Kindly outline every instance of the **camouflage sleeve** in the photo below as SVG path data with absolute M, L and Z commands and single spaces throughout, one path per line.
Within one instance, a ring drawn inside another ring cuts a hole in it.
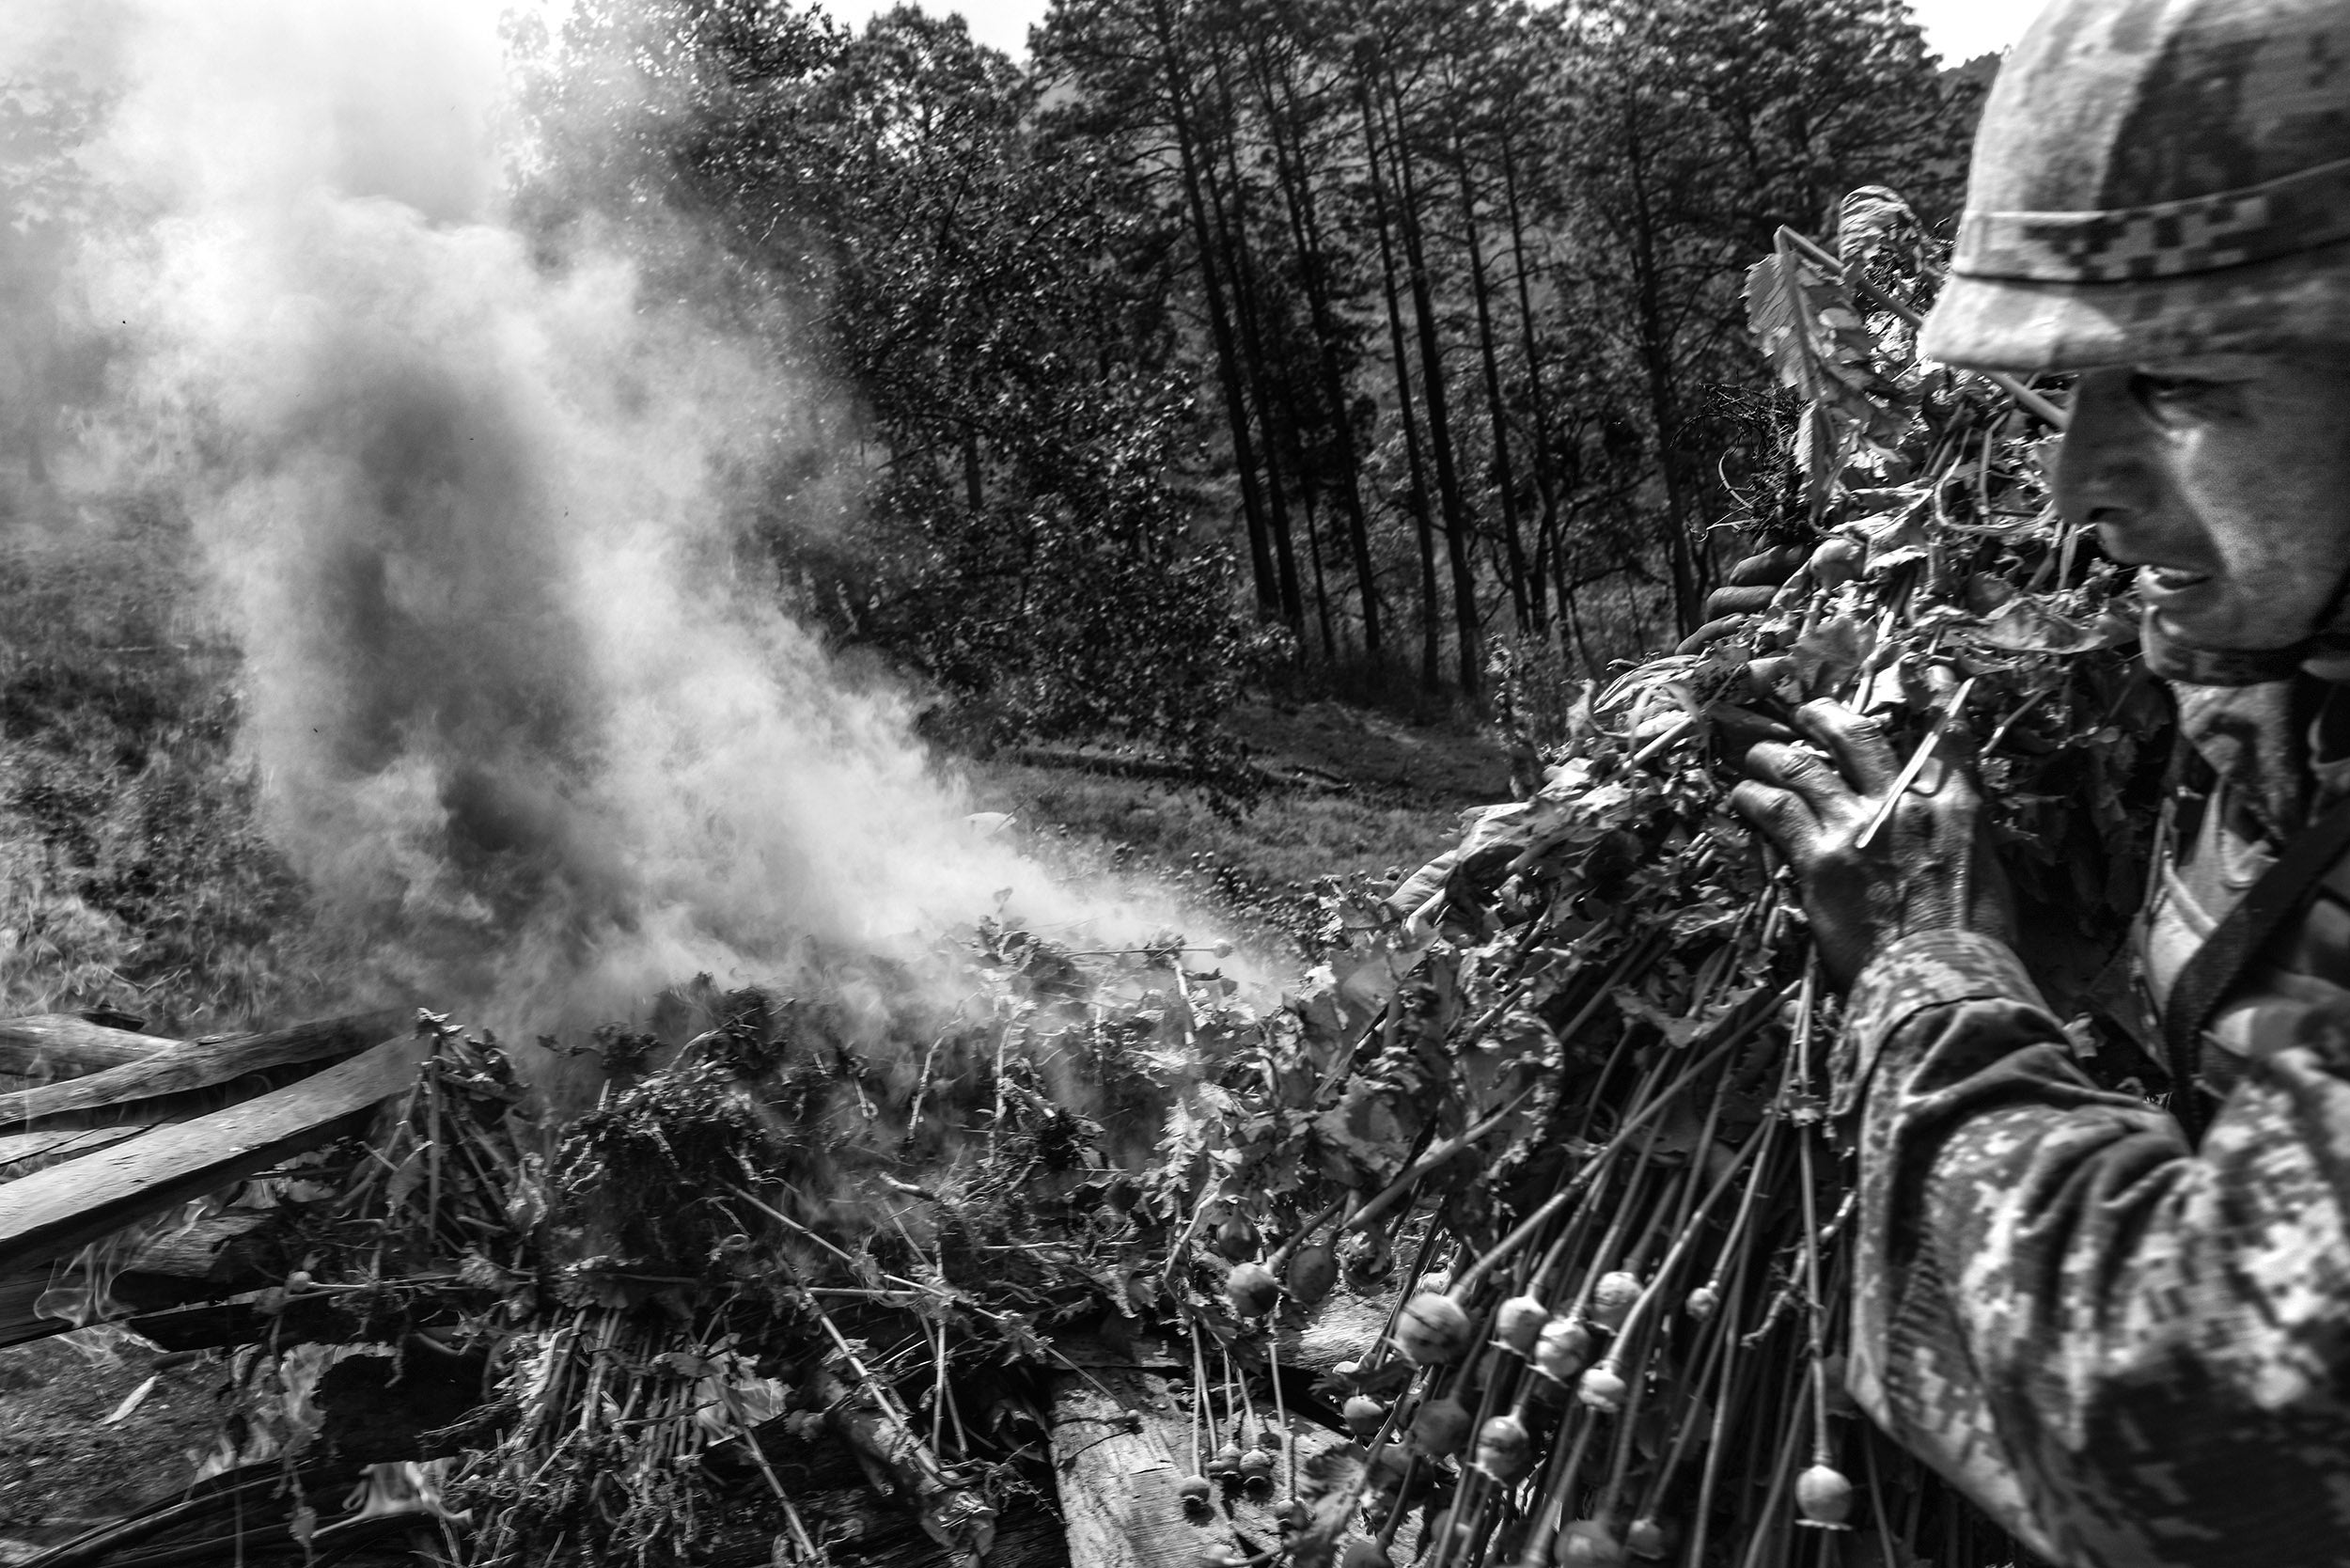
M 2350 1058 L 2338 1020 L 2254 1060 L 2196 1151 L 2166 1112 L 2088 1081 L 2013 954 L 1988 937 L 1942 932 L 1903 939 L 1878 957 L 1853 992 L 1838 1090 L 1859 1108 L 1861 1212 L 1851 1386 L 1874 1419 L 2041 1554 L 2060 1563 L 2178 1568 L 2350 1564 Z

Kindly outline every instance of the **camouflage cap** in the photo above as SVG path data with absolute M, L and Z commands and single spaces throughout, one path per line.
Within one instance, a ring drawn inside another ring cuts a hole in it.
M 1925 354 L 1954 365 L 2018 370 L 2069 369 L 2192 353 L 2266 351 L 2312 342 L 2350 342 L 2350 5 L 2342 0 L 2054 0 L 2002 64 L 1978 134 L 1952 274 L 1925 328 Z

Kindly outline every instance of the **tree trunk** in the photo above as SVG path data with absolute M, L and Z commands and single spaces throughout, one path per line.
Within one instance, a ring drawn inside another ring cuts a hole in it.
M 1325 257 L 1305 151 L 1282 133 L 1283 117 L 1274 107 L 1269 67 L 1260 63 L 1259 75 L 1267 104 L 1267 119 L 1317 345 L 1318 379 L 1331 430 L 1340 481 L 1338 494 L 1358 590 L 1366 659 L 1376 666 L 1384 658 L 1382 615 L 1370 547 L 1368 517 L 1362 501 L 1352 419 L 1340 356 L 1342 342 L 1329 295 Z M 1281 79 L 1282 107 L 1292 117 L 1298 110 L 1286 76 Z
M 1422 232 L 1418 216 L 1419 197 L 1403 135 L 1403 106 L 1391 80 L 1388 90 L 1398 115 L 1393 148 L 1401 191 L 1400 227 L 1406 251 L 1428 414 L 1431 448 L 1445 523 L 1457 630 L 1459 682 L 1464 694 L 1473 698 L 1479 694 L 1481 667 L 1481 639 L 1468 545 L 1469 525 L 1465 503 L 1458 478 L 1450 433 L 1449 403 Z
M 1200 267 L 1227 417 L 1230 429 L 1247 532 L 1257 602 L 1261 617 L 1279 614 L 1279 586 L 1263 501 L 1258 486 L 1257 463 L 1231 324 L 1217 267 L 1216 248 L 1207 210 L 1184 79 L 1167 0 L 1153 0 L 1152 18 L 1167 88 L 1169 113 L 1179 154 L 1180 174 Z
M 1214 68 L 1226 131 L 1223 154 L 1230 181 L 1230 218 L 1212 166 L 1204 171 L 1223 256 L 1230 271 L 1243 354 L 1262 433 L 1268 520 L 1276 557 L 1282 614 L 1304 651 L 1305 620 L 1302 595 L 1280 465 L 1284 448 L 1282 402 L 1273 386 L 1255 284 L 1255 266 L 1247 243 L 1244 188 L 1230 131 L 1235 112 L 1220 58 Z
M 1301 491 L 1300 499 L 1306 519 L 1315 606 L 1326 661 L 1335 662 L 1338 655 L 1325 580 L 1322 548 L 1312 490 L 1308 488 Z
M 1529 596 L 1528 565 L 1520 532 L 1515 486 L 1484 262 L 1477 226 L 1475 192 L 1465 153 L 1456 142 L 1464 226 L 1490 419 L 1496 487 L 1499 494 L 1503 523 L 1502 540 L 1508 565 L 1512 610 L 1520 631 L 1539 635 L 1545 630 Z
M 1383 286 L 1400 416 L 1403 429 L 1411 477 L 1411 505 L 1417 530 L 1420 570 L 1422 647 L 1421 678 L 1423 688 L 1433 691 L 1439 685 L 1439 608 L 1432 527 L 1411 384 L 1410 366 L 1402 321 L 1397 274 L 1378 145 L 1378 124 L 1366 86 L 1359 88 L 1365 140 L 1382 268 Z
M 1667 554 L 1677 631 L 1684 635 L 1700 622 L 1702 588 L 1689 530 L 1690 510 L 1682 465 L 1675 455 L 1680 436 L 1680 411 L 1656 244 L 1656 226 L 1639 135 L 1625 137 L 1626 172 L 1632 195 L 1630 257 L 1634 270 L 1636 325 L 1657 451 L 1656 456 L 1667 496 Z
M 1532 588 L 1537 616 L 1542 617 L 1543 559 L 1546 552 L 1563 554 L 1558 490 L 1552 469 L 1553 439 L 1547 394 L 1542 379 L 1538 337 L 1528 279 L 1523 222 L 1511 142 L 1505 130 L 1500 144 L 1515 288 L 1530 399 L 1536 425 L 1533 467 L 1541 515 Z M 1574 629 L 1580 637 L 1579 619 Z

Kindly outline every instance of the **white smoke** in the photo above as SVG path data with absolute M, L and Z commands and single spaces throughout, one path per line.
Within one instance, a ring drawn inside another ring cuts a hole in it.
M 87 156 L 118 215 L 81 237 L 74 295 L 112 338 L 110 413 L 86 434 L 84 462 L 176 494 L 187 508 L 246 661 L 243 744 L 260 769 L 266 826 L 336 921 L 379 936 L 372 958 L 384 980 L 515 1029 L 594 1022 L 697 971 L 732 984 L 776 978 L 805 941 L 859 944 L 979 917 L 1008 889 L 1031 918 L 1060 923 L 1085 915 L 1010 850 L 969 830 L 965 803 L 926 771 L 900 700 L 847 688 L 733 546 L 745 502 L 727 483 L 812 435 L 818 397 L 675 302 L 650 298 L 625 259 L 576 258 L 550 270 L 500 216 L 509 107 L 497 6 L 485 0 L 75 0 L 70 26 L 103 39 L 73 45 L 119 93 Z

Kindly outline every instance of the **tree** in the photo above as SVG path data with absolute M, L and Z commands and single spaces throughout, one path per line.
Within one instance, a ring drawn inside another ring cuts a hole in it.
M 1833 227 L 1835 199 L 1857 184 L 1891 184 L 1930 214 L 1948 210 L 1953 158 L 1972 124 L 1974 89 L 1939 81 L 1903 0 L 1591 0 L 1556 24 L 1565 31 L 1556 102 L 1578 287 L 1631 357 L 1664 495 L 1663 526 L 1676 616 L 1684 631 L 1697 623 L 1711 568 L 1700 538 L 1711 463 L 1724 437 L 1705 427 L 1703 387 L 1754 380 L 1737 292 L 1745 269 L 1782 223 L 1815 231 Z
M 641 73 L 644 103 L 555 162 L 539 179 L 532 209 L 551 235 L 602 199 L 599 215 L 655 236 L 679 216 L 691 220 L 717 244 L 728 284 L 714 306 L 763 330 L 779 367 L 794 362 L 854 395 L 854 416 L 815 460 L 832 467 L 832 485 L 778 471 L 765 542 L 839 639 L 871 643 L 913 666 L 994 735 L 1121 730 L 1202 750 L 1214 746 L 1213 716 L 1227 705 L 1261 649 L 1232 612 L 1229 561 L 1219 541 L 1198 539 L 1186 477 L 1202 462 L 1192 408 L 1190 368 L 1166 313 L 1165 248 L 1156 228 L 1115 197 L 1116 163 L 1100 148 L 1037 133 L 1037 88 L 1003 55 L 975 45 L 959 18 L 932 19 L 910 7 L 876 18 L 861 36 L 761 0 L 676 0 L 649 12 L 590 9 L 575 14 L 542 104 L 593 106 L 615 63 Z M 856 501 L 855 526 L 792 527 L 788 493 L 846 486 Z

